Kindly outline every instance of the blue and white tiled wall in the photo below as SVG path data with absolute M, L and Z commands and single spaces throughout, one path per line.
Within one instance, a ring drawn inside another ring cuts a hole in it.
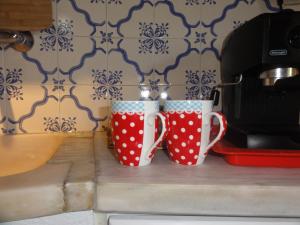
M 251 18 L 263 12 L 277 11 L 275 1 L 265 0 L 80 0 L 55 0 L 53 4 L 53 26 L 47 29 L 34 32 L 35 43 L 33 49 L 23 54 L 4 46 L 0 49 L 0 133 L 10 133 L 69 132 L 99 130 L 107 122 L 108 108 L 112 99 L 134 100 L 139 98 L 141 89 L 137 84 L 148 84 L 151 91 L 151 98 L 158 98 L 161 91 L 166 90 L 170 99 L 196 99 L 209 94 L 212 86 L 220 81 L 219 68 L 220 50 L 224 37 L 232 30 Z

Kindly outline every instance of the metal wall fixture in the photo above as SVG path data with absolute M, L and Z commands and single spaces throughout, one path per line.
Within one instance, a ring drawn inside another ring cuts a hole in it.
M 20 52 L 26 52 L 30 50 L 33 46 L 34 42 L 33 36 L 32 36 L 31 32 L 27 31 L 22 32 L 14 31 L 6 31 L 0 30 L 0 44 L 8 44 L 10 48 L 11 47 Z

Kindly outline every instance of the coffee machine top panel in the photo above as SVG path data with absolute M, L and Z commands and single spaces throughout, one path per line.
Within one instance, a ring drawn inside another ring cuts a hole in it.
M 289 10 L 285 10 L 278 13 L 268 13 L 262 14 L 250 20 L 229 34 L 223 43 L 221 61 L 221 71 L 223 82 L 232 82 L 235 76 L 242 73 L 252 75 L 258 75 L 265 71 L 271 70 L 277 68 L 300 68 L 300 12 L 297 12 Z

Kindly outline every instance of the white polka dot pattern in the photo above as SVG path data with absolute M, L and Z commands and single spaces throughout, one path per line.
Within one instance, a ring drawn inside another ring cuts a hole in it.
M 113 129 L 112 133 L 113 135 L 113 140 L 116 151 L 119 161 L 122 165 L 131 166 L 139 166 L 140 162 L 141 155 L 143 147 L 144 131 L 144 115 L 141 115 L 141 113 L 112 113 L 112 120 L 111 124 Z M 157 131 L 158 125 L 158 117 L 155 120 L 155 141 L 158 137 L 158 133 Z M 152 158 L 156 150 L 156 148 L 151 151 L 150 159 Z
M 166 138 L 167 140 L 167 147 L 171 160 L 172 160 L 179 164 L 188 165 L 195 165 L 197 162 L 198 156 L 200 153 L 201 131 L 200 127 L 202 123 L 202 116 L 197 112 L 191 112 L 187 113 L 179 112 L 174 112 L 170 113 L 166 112 L 168 114 L 169 126 L 169 131 Z

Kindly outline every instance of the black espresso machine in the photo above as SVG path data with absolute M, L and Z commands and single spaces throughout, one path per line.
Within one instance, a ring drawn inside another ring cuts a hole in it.
M 250 20 L 229 34 L 223 44 L 221 56 L 221 71 L 222 89 L 223 93 L 222 98 L 223 112 L 227 118 L 228 122 L 228 132 L 224 138 L 239 148 L 266 149 L 295 149 L 300 150 L 300 77 L 299 73 L 300 69 L 300 12 L 296 12 L 291 10 L 283 10 L 277 13 L 268 13 L 262 14 Z

